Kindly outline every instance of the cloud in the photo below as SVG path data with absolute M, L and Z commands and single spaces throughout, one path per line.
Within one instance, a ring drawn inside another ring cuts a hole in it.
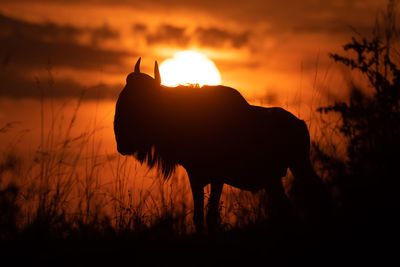
M 191 44 L 211 47 L 216 48 L 232 47 L 233 48 L 241 48 L 248 44 L 251 35 L 249 30 L 247 31 L 236 33 L 226 29 L 214 27 L 207 27 L 209 28 L 199 27 L 191 30 L 185 27 L 168 24 L 159 24 L 154 31 L 150 31 L 146 24 L 140 23 L 136 23 L 131 27 L 134 33 L 144 36 L 148 45 L 174 45 L 180 47 L 186 47 Z
M 43 95 L 46 97 L 60 98 L 69 97 L 79 97 L 83 95 L 85 99 L 115 99 L 123 86 L 122 84 L 108 84 L 100 83 L 89 86 L 85 86 L 69 78 L 61 78 L 54 81 L 50 77 L 44 78 L 39 78 L 32 75 L 28 75 L 24 72 L 12 71 L 2 71 L 0 74 L 0 79 L 2 82 L 0 89 L 0 96 L 3 96 L 15 98 L 39 98 Z
M 34 4 L 27 0 L 22 4 L 12 4 L 16 1 L 1 1 L 8 4 L 1 5 L 0 10 L 17 17 L 38 20 L 46 18 L 58 23 L 32 23 L 0 15 L 0 70 L 16 64 L 22 70 L 45 69 L 50 61 L 52 65 L 84 72 L 93 73 L 104 68 L 115 71 L 123 71 L 125 59 L 134 55 L 126 52 L 132 47 L 141 52 L 140 56 L 159 58 L 168 52 L 156 46 L 163 46 L 171 49 L 193 47 L 206 48 L 214 58 L 226 78 L 237 83 L 255 83 L 252 78 L 256 71 L 262 73 L 260 80 L 256 86 L 272 83 L 289 87 L 289 81 L 294 79 L 269 80 L 268 76 L 284 77 L 299 70 L 302 63 L 302 71 L 314 71 L 316 54 L 324 55 L 343 44 L 352 33 L 349 26 L 360 30 L 372 24 L 378 7 L 384 7 L 384 2 L 373 0 L 327 0 L 322 2 L 313 0 L 296 1 L 292 0 L 273 1 L 269 0 L 227 1 L 199 0 L 190 1 L 180 0 L 163 1 L 159 0 L 149 1 L 129 0 L 90 0 L 84 4 L 77 0 L 39 1 Z M 84 18 L 65 17 L 67 12 L 81 11 L 83 6 L 86 10 Z M 106 20 L 111 24 L 89 28 L 85 25 L 100 25 Z M 111 50 L 112 44 L 118 49 L 124 46 L 126 50 Z M 71 21 L 75 26 L 65 25 L 65 21 Z M 63 16 L 55 16 L 63 8 Z M 240 71 L 240 75 L 232 75 Z M 30 6 L 34 7 L 30 13 Z
M 169 44 L 178 45 L 182 47 L 187 46 L 190 40 L 190 37 L 186 35 L 186 28 L 184 27 L 180 27 L 167 24 L 163 24 L 158 26 L 156 32 L 147 34 L 146 39 L 148 44 L 151 45 L 162 43 L 163 44 Z
M 59 73 L 51 94 L 55 97 L 79 96 L 83 90 L 89 99 L 96 96 L 110 98 L 116 95 L 121 86 L 112 86 L 101 83 L 88 86 L 81 84 L 79 80 L 83 83 L 88 84 L 80 72 L 105 70 L 109 66 L 122 69 L 125 65 L 125 58 L 133 54 L 123 51 L 117 51 L 101 48 L 100 43 L 106 40 L 118 38 L 118 32 L 112 29 L 106 24 L 97 28 L 82 28 L 66 25 L 59 25 L 51 23 L 32 23 L 9 17 L 0 14 L 0 95 L 17 98 L 26 97 L 40 97 L 41 91 L 36 82 L 35 73 L 40 73 L 49 68 L 56 72 L 61 68 L 72 69 L 74 77 L 67 78 Z M 41 81 L 42 86 L 49 87 L 46 82 Z M 86 39 L 86 44 L 81 39 Z
M 135 23 L 132 27 L 133 32 L 136 33 L 142 33 L 147 31 L 147 25 L 146 25 L 142 23 Z
M 308 26 L 311 32 L 328 30 L 332 29 L 334 33 L 347 32 L 346 24 L 356 27 L 363 27 L 370 24 L 370 18 L 374 18 L 378 8 L 382 8 L 386 5 L 387 1 L 366 0 L 327 0 L 323 1 L 307 0 L 300 1 L 292 0 L 283 0 L 279 1 L 265 0 L 256 0 L 238 1 L 222 0 L 218 1 L 212 0 L 195 0 L 191 1 L 183 0 L 154 0 L 150 1 L 134 0 L 87 0 L 88 6 L 106 8 L 117 8 L 132 9 L 132 12 L 146 12 L 155 14 L 159 14 L 160 18 L 169 23 L 173 21 L 176 15 L 190 17 L 204 27 L 204 23 L 203 19 L 214 19 L 218 20 L 225 25 L 230 25 L 232 21 L 241 27 L 246 27 L 249 29 L 253 26 L 260 24 L 264 24 L 278 32 L 291 32 L 295 29 L 299 29 L 307 31 Z M 44 5 L 51 3 L 57 3 L 70 6 L 82 4 L 80 0 L 71 0 L 67 1 L 63 0 L 56 1 L 52 0 L 42 0 L 34 2 L 40 2 Z M 4 4 L 16 2 L 12 0 L 3 1 Z M 337 27 L 332 27 L 332 22 L 336 23 Z M 24 0 L 27 5 L 32 1 Z
M 227 44 L 235 48 L 240 48 L 248 43 L 250 34 L 251 32 L 247 31 L 240 33 L 233 33 L 229 31 L 213 27 L 209 28 L 198 27 L 194 33 L 199 43 L 204 46 L 222 47 Z
M 106 23 L 101 27 L 96 28 L 92 29 L 89 29 L 89 31 L 91 35 L 92 41 L 92 45 L 97 46 L 102 42 L 111 39 L 117 39 L 119 38 L 119 34 L 115 29 L 111 29 L 109 25 Z
M 51 43 L 20 36 L 14 36 L 12 37 L 0 37 L 0 51 L 4 63 L 9 64 L 15 64 L 24 69 L 30 70 L 40 68 L 46 68 L 50 62 L 52 67 L 70 67 L 76 69 L 101 69 L 108 65 L 123 65 L 123 61 L 124 57 L 129 55 L 127 52 L 104 50 L 67 42 L 63 42 Z
M 53 67 L 59 66 L 80 69 L 98 69 L 108 65 L 123 65 L 124 58 L 129 55 L 127 52 L 106 50 L 92 44 L 111 38 L 117 38 L 118 34 L 106 25 L 100 28 L 90 29 L 83 29 L 70 26 L 61 26 L 50 23 L 39 24 L 31 23 L 0 15 L 0 55 L 4 68 L 9 64 L 17 65 L 21 68 L 29 70 L 46 67 L 50 61 Z M 78 40 L 89 31 L 91 38 L 91 44 L 84 44 Z
M 76 40 L 78 36 L 82 34 L 83 30 L 75 27 L 69 26 L 59 26 L 53 23 L 35 24 L 16 19 L 9 17 L 0 14 L 0 36 L 4 38 L 5 37 L 13 37 L 11 36 L 19 37 L 19 36 L 32 39 L 36 39 L 45 41 L 70 42 Z
M 242 25 L 248 25 L 249 26 L 265 22 L 273 28 L 277 28 L 283 31 L 290 30 L 294 27 L 298 27 L 304 29 L 308 26 L 315 29 L 316 26 L 326 27 L 329 29 L 329 24 L 335 20 L 338 24 L 351 25 L 356 27 L 368 24 L 371 17 L 375 17 L 377 9 L 385 6 L 388 1 L 366 0 L 327 0 L 323 1 L 307 0 L 300 1 L 294 0 L 283 0 L 279 1 L 265 0 L 254 0 L 240 1 L 222 0 L 218 1 L 212 0 L 195 0 L 191 1 L 183 0 L 154 0 L 150 1 L 134 0 L 90 0 L 93 4 L 109 6 L 121 6 L 138 10 L 151 10 L 162 14 L 169 13 L 168 21 L 175 11 L 184 11 L 191 16 L 205 14 L 210 17 L 216 17 L 223 21 L 235 21 Z M 77 0 L 69 0 L 70 4 L 80 2 Z M 311 24 L 307 21 L 314 21 Z

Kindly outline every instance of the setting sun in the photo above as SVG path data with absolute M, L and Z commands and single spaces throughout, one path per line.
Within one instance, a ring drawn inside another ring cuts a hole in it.
M 214 63 L 204 55 L 198 52 L 192 51 L 183 51 L 175 54 L 172 58 L 168 59 L 161 63 L 160 68 L 159 67 L 162 80 L 162 84 L 168 86 L 176 86 L 180 84 L 198 84 L 199 86 L 208 85 L 217 85 L 221 84 L 221 77 L 219 71 Z

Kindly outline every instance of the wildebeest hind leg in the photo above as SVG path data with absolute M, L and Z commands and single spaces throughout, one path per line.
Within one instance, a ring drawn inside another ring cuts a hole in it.
M 192 180 L 190 180 L 191 184 L 191 188 L 193 197 L 194 209 L 193 219 L 196 229 L 197 233 L 202 233 L 204 229 L 204 187 L 201 185 L 195 183 L 194 184 Z
M 267 199 L 267 206 L 269 213 L 269 219 L 274 222 L 280 222 L 287 221 L 292 219 L 293 212 L 293 208 L 291 203 L 286 194 L 282 183 L 282 179 L 278 178 L 272 182 L 266 187 Z
M 218 182 L 215 182 L 211 183 L 211 192 L 210 197 L 208 201 L 208 205 L 207 218 L 206 217 L 209 233 L 213 233 L 217 228 L 220 221 L 219 207 L 219 203 L 222 192 L 223 187 L 223 183 Z
M 320 224 L 327 221 L 329 218 L 331 210 L 331 196 L 325 185 L 315 172 L 308 157 L 300 158 L 289 166 L 294 176 L 294 181 L 291 190 L 291 194 L 295 204 L 306 221 L 313 224 Z

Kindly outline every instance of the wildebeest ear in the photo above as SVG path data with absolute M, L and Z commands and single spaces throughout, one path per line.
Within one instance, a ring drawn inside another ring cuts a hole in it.
M 154 74 L 155 82 L 156 80 L 157 84 L 161 84 L 161 78 L 158 65 L 157 61 L 155 61 Z
M 140 73 L 140 66 L 141 58 L 140 56 L 135 66 L 135 71 L 136 73 Z

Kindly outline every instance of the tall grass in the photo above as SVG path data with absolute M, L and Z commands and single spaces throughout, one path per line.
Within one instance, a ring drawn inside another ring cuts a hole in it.
M 109 152 L 104 149 L 102 133 L 110 129 L 103 128 L 96 112 L 92 120 L 86 123 L 84 128 L 78 125 L 81 109 L 85 103 L 83 97 L 57 106 L 54 100 L 43 98 L 41 102 L 39 140 L 33 153 L 24 154 L 16 151 L 24 151 L 20 143 L 15 142 L 2 152 L 0 160 L 0 202 L 4 211 L 0 214 L 2 238 L 20 237 L 41 238 L 59 238 L 79 236 L 89 237 L 93 236 L 137 234 L 154 232 L 158 235 L 185 235 L 195 232 L 192 221 L 193 211 L 192 198 L 186 172 L 182 168 L 178 169 L 174 177 L 167 181 L 161 178 L 155 170 L 148 170 L 145 166 L 141 166 L 134 158 L 121 156 L 114 150 Z M 261 194 L 253 195 L 225 186 L 221 207 L 222 224 L 225 229 L 240 227 L 265 217 Z M 13 131 L 10 123 L 1 128 L 4 133 Z M 206 191 L 206 202 L 209 194 L 209 187 Z
M 37 82 L 38 90 L 41 90 L 40 109 L 40 137 L 37 144 L 33 144 L 35 148 L 33 155 L 18 154 L 18 141 L 11 142 L 7 150 L 2 152 L 0 160 L 0 203 L 6 212 L 1 213 L 1 237 L 5 238 L 21 236 L 59 238 L 71 236 L 99 236 L 110 235 L 114 236 L 130 234 L 149 233 L 184 235 L 195 231 L 192 223 L 193 209 L 191 193 L 186 174 L 181 167 L 169 181 L 162 180 L 156 171 L 147 169 L 131 157 L 121 157 L 114 149 L 106 152 L 103 146 L 102 132 L 111 130 L 111 120 L 108 128 L 104 129 L 100 123 L 104 118 L 97 118 L 101 103 L 97 102 L 95 113 L 91 121 L 85 122 L 85 127 L 76 125 L 81 116 L 81 107 L 85 104 L 84 95 L 76 100 L 69 100 L 61 105 L 50 96 L 55 85 L 49 68 L 48 89 Z M 220 207 L 222 226 L 225 230 L 244 227 L 250 224 L 268 219 L 268 211 L 265 193 L 262 191 L 254 195 L 225 185 Z M 321 91 L 319 84 L 325 84 L 329 67 L 326 72 L 318 71 L 318 58 L 317 56 L 311 103 L 307 123 L 313 126 L 313 137 L 316 137 L 318 118 L 314 117 L 313 107 L 320 105 Z M 300 116 L 303 90 L 301 85 L 297 94 L 294 107 Z M 13 131 L 13 123 L 7 123 L 0 127 L 0 134 Z M 320 135 L 319 143 L 324 138 L 330 143 L 332 136 Z M 290 171 L 285 180 L 286 185 L 290 184 Z M 206 190 L 206 203 L 210 191 L 209 186 Z M 303 110 L 303 115 L 308 112 Z

